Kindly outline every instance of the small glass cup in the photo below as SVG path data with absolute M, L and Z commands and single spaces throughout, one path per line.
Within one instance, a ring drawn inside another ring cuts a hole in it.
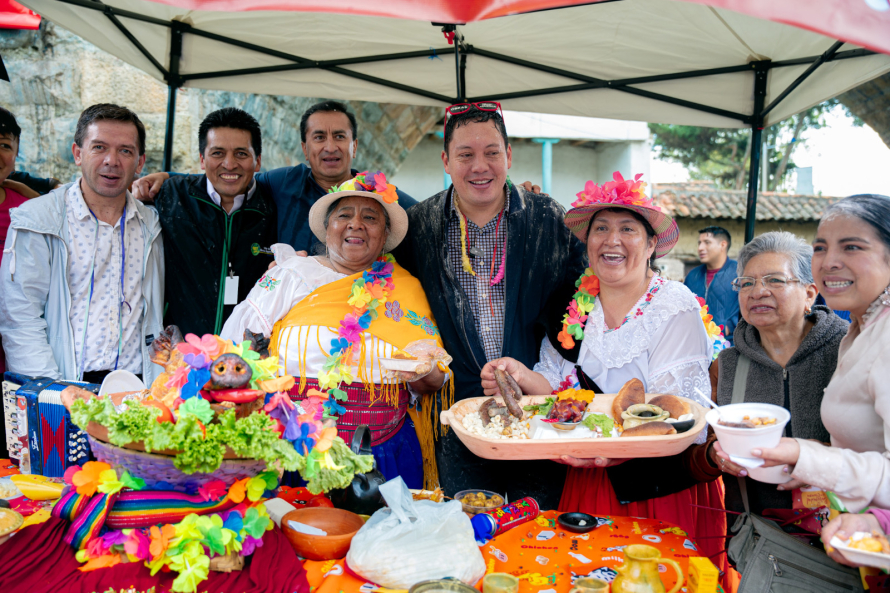
M 483 593 L 518 593 L 519 583 L 519 579 L 512 575 L 505 573 L 490 573 L 483 578 Z
M 570 593 L 607 593 L 609 590 L 609 583 L 600 579 L 592 577 L 584 577 L 576 579 L 573 587 L 570 591 Z

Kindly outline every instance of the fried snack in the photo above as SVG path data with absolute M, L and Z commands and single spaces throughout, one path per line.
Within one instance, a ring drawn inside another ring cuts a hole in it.
M 613 419 L 617 421 L 621 419 L 621 414 L 632 405 L 645 403 L 645 389 L 641 381 L 635 378 L 627 382 L 621 389 L 613 401 L 612 410 Z
M 417 357 L 409 353 L 402 350 L 397 349 L 392 353 L 391 358 L 395 359 L 404 360 L 417 360 Z
M 848 547 L 863 551 L 886 554 L 890 555 L 890 544 L 887 539 L 882 533 L 873 530 L 870 535 L 866 535 L 854 541 L 852 538 L 847 542 Z
M 665 394 L 667 395 L 659 395 L 651 399 L 648 403 L 658 407 L 669 413 L 671 418 L 676 419 L 683 415 L 691 413 L 691 409 L 688 403 L 683 399 L 673 395 Z
M 657 421 L 655 422 L 650 422 L 636 426 L 632 428 L 628 428 L 623 431 L 621 437 L 647 436 L 661 436 L 665 435 L 676 434 L 676 430 L 671 424 L 664 422 Z

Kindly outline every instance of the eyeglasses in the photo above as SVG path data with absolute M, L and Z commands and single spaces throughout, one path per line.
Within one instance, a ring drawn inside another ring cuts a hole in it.
M 760 280 L 761 285 L 768 290 L 783 290 L 789 283 L 802 282 L 794 278 L 787 278 L 782 275 L 765 275 Z M 732 286 L 734 291 L 743 293 L 749 291 L 754 288 L 757 283 L 757 279 L 753 277 L 738 277 L 732 281 Z
M 450 115 L 452 116 L 458 115 L 474 109 L 481 111 L 494 112 L 499 112 L 502 118 L 504 117 L 500 102 L 488 101 L 486 102 L 464 103 L 452 105 L 446 108 L 446 121 Z

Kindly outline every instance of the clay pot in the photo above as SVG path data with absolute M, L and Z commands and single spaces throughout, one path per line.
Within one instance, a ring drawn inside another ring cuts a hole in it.
M 344 558 L 349 550 L 352 539 L 365 522 L 357 514 L 341 509 L 326 507 L 314 507 L 294 510 L 289 512 L 282 517 L 281 528 L 298 555 L 309 560 L 331 560 Z M 308 535 L 294 531 L 288 524 L 290 520 L 320 529 L 326 532 L 327 536 Z

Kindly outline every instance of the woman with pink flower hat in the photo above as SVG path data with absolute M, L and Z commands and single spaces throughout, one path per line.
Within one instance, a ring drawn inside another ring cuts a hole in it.
M 548 308 L 547 335 L 542 342 L 539 361 L 532 370 L 510 357 L 493 360 L 482 371 L 482 384 L 487 396 L 498 392 L 493 370 L 500 368 L 510 373 L 525 393 L 550 393 L 572 386 L 604 393 L 617 393 L 628 380 L 640 379 L 648 392 L 669 393 L 705 403 L 711 389 L 708 373 L 714 340 L 707 333 L 696 296 L 681 283 L 661 278 L 654 262 L 668 253 L 680 237 L 676 222 L 645 196 L 641 175 L 627 181 L 616 171 L 612 181 L 599 185 L 589 181 L 565 217 L 566 224 L 587 247 L 590 266 L 574 284 L 556 292 Z M 630 460 L 597 458 L 583 460 L 565 456 L 560 461 L 570 465 L 559 510 L 653 518 L 677 524 L 701 545 L 701 552 L 717 562 L 726 528 L 724 514 L 699 507 L 723 508 L 722 482 L 698 483 L 684 477 L 682 454 L 674 457 Z M 704 442 L 704 431 L 696 442 Z

